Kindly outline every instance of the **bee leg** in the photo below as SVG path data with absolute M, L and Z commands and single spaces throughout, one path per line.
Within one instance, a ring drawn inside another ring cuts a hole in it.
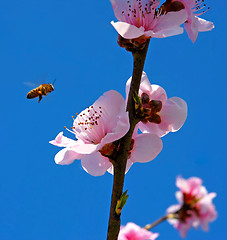
M 42 94 L 46 96 L 47 95 L 47 91 L 46 88 L 43 88 L 42 90 Z
M 41 101 L 42 97 L 42 95 L 40 93 L 38 103 Z

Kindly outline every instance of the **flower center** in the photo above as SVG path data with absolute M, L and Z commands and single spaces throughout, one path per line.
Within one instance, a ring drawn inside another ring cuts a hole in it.
M 162 108 L 162 102 L 158 100 L 151 100 L 149 99 L 149 95 L 145 93 L 142 93 L 141 98 L 141 105 L 137 106 L 136 107 L 136 114 L 140 117 L 142 122 L 145 123 L 149 122 L 159 124 L 161 123 L 161 118 L 158 114 L 158 112 L 160 112 Z
M 123 20 L 126 22 L 136 26 L 139 27 L 143 26 L 146 30 L 147 25 L 147 21 L 149 21 L 148 19 L 153 20 L 153 19 L 155 12 L 156 9 L 159 4 L 159 1 L 157 0 L 128 0 L 127 3 L 127 7 L 121 12 L 122 14 Z M 147 17 L 147 15 L 151 15 L 148 18 Z
M 160 8 L 163 14 L 170 12 L 174 12 L 179 11 L 183 9 L 190 10 L 188 9 L 192 9 L 192 11 L 195 16 L 200 16 L 211 8 L 207 7 L 203 0 L 191 0 L 187 1 L 183 0 L 167 0 L 166 2 L 162 4 L 161 8 Z
M 101 139 L 106 135 L 106 132 L 105 125 L 102 118 L 103 116 L 103 112 L 101 107 L 100 106 L 95 109 L 94 106 L 90 106 L 79 114 L 77 114 L 77 118 L 74 121 L 72 129 L 77 138 L 82 140 L 86 143 L 91 143 L 96 144 L 100 143 Z

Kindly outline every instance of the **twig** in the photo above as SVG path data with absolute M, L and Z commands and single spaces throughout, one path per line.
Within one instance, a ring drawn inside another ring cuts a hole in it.
M 133 72 L 130 90 L 128 98 L 127 109 L 129 113 L 130 128 L 128 132 L 120 141 L 120 145 L 118 153 L 116 158 L 112 162 L 114 166 L 114 177 L 112 193 L 110 212 L 109 219 L 108 231 L 107 240 L 117 240 L 120 228 L 121 219 L 120 218 L 120 213 L 118 216 L 115 211 L 116 205 L 122 194 L 124 182 L 126 165 L 132 137 L 133 132 L 135 127 L 139 120 L 135 118 L 135 106 L 133 98 L 134 92 L 138 93 L 139 88 L 142 74 L 147 52 L 149 44 L 149 40 L 147 40 L 145 46 L 142 50 L 138 50 L 133 52 L 133 62 L 134 60 L 133 68 Z

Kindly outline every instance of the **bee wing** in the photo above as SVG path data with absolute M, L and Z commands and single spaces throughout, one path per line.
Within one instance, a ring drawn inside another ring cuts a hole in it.
M 24 84 L 30 87 L 36 88 L 37 86 L 38 88 L 38 84 L 36 84 L 32 82 L 24 82 Z

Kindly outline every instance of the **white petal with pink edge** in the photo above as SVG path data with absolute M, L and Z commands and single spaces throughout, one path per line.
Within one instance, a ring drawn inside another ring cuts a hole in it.
M 104 175 L 108 168 L 109 169 L 112 165 L 108 158 L 101 155 L 100 152 L 95 152 L 93 153 L 88 155 L 84 155 L 81 160 L 81 164 L 85 171 L 94 176 L 99 176 Z
M 135 26 L 125 22 L 115 22 L 111 21 L 111 23 L 118 33 L 120 35 L 124 38 L 127 39 L 134 39 L 144 35 L 144 28 L 142 26 L 139 28 Z
M 76 152 L 68 148 L 65 148 L 61 150 L 56 154 L 54 159 L 56 163 L 61 165 L 65 165 L 72 164 L 70 163 L 74 162 L 74 160 L 78 159 L 82 159 L 80 158 L 84 155 L 79 154 Z
M 153 134 L 145 133 L 146 134 L 141 134 L 137 136 L 134 140 L 135 140 L 133 148 L 130 159 L 133 162 L 139 162 L 143 163 L 148 162 L 154 159 L 161 151 L 163 146 L 162 141 L 159 137 Z

